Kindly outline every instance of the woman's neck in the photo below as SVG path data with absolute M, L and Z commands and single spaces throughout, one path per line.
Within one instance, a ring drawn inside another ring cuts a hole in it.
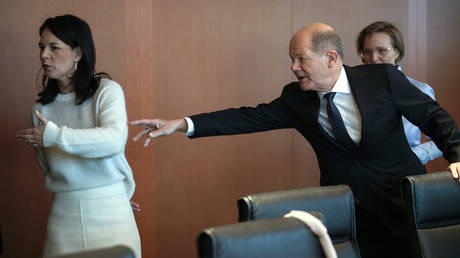
M 70 80 L 65 81 L 59 80 L 57 82 L 59 88 L 59 92 L 62 94 L 68 94 L 74 92 L 74 88 Z

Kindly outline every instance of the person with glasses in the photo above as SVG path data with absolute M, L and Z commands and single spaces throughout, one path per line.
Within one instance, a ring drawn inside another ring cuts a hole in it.
M 401 66 L 397 64 L 404 58 L 405 47 L 402 35 L 399 29 L 394 25 L 388 22 L 382 21 L 377 21 L 362 29 L 357 39 L 357 50 L 364 64 L 379 64 L 383 63 L 396 65 L 397 69 L 401 71 Z M 434 159 L 441 157 L 442 153 L 437 147 L 434 142 L 430 140 L 421 144 L 421 132 L 419 128 L 410 122 L 403 116 L 402 119 L 407 140 L 412 150 L 424 165 Z M 416 80 L 410 77 L 406 76 L 409 81 L 416 87 L 434 100 L 435 98 L 434 90 L 427 84 Z

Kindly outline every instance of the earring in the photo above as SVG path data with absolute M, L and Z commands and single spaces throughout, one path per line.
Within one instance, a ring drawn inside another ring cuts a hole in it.
M 78 66 L 78 62 L 75 62 L 74 65 L 74 70 L 76 71 Z

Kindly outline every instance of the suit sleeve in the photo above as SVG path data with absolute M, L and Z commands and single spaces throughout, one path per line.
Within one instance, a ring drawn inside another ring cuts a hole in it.
M 423 164 L 425 164 L 432 160 L 436 159 L 442 156 L 442 152 L 438 149 L 434 142 L 427 136 L 428 141 L 414 146 L 412 146 L 410 138 L 415 136 L 408 134 L 406 131 L 406 135 L 411 146 L 412 150 L 417 156 Z M 424 93 L 431 97 L 434 100 L 436 100 L 434 91 L 432 87 L 425 83 L 416 81 L 415 79 L 408 78 L 411 83 Z M 408 123 L 407 120 L 403 119 L 403 123 Z M 417 142 L 420 142 L 420 137 L 418 137 Z
M 289 108 L 284 102 L 283 98 L 280 97 L 267 104 L 260 104 L 255 107 L 248 107 L 232 108 L 215 112 L 198 114 L 190 117 L 195 125 L 195 134 L 189 138 L 223 135 L 230 135 L 250 133 L 279 129 L 295 127 L 295 120 Z
M 419 90 L 410 83 L 404 74 L 395 69 L 391 64 L 387 66 L 387 77 L 390 93 L 400 113 L 412 123 L 418 126 L 423 133 L 431 138 L 439 149 L 441 150 L 445 159 L 450 163 L 456 162 L 460 161 L 460 133 L 454 119 L 434 100 Z

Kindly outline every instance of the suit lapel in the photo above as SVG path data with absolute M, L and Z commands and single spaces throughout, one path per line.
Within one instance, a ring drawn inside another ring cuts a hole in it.
M 320 105 L 320 100 L 316 91 L 302 91 L 299 87 L 299 92 L 293 95 L 295 96 L 293 103 L 291 102 L 298 113 L 301 117 L 307 127 L 317 134 L 321 135 L 325 139 L 331 144 L 335 146 L 340 149 L 345 149 L 343 150 L 348 151 L 326 132 L 318 122 L 319 113 Z
M 319 106 L 320 102 L 316 92 L 310 91 L 304 92 L 298 86 L 296 92 L 293 93 L 288 101 L 291 106 L 302 119 L 305 126 L 309 128 L 315 127 L 318 124 L 316 123 L 319 113 Z
M 375 115 L 374 113 L 375 109 L 373 107 L 375 106 L 373 92 L 369 90 L 369 81 L 367 75 L 367 73 L 360 69 L 356 69 L 348 66 L 344 66 L 350 85 L 351 90 L 354 97 L 357 105 L 360 112 L 362 124 L 361 128 L 361 140 L 359 146 L 360 149 L 367 141 L 367 132 L 366 128 L 370 128 L 372 119 Z

